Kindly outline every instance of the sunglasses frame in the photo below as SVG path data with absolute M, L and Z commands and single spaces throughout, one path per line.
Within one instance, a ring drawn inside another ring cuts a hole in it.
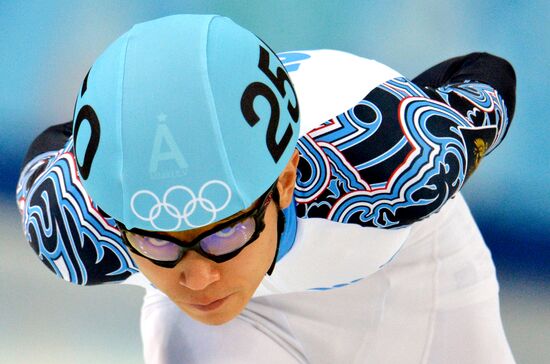
M 180 262 L 188 251 L 194 251 L 204 257 L 217 263 L 225 262 L 235 257 L 247 246 L 257 240 L 265 228 L 265 223 L 264 218 L 267 207 L 273 199 L 273 195 L 277 194 L 276 190 L 277 180 L 258 200 L 262 202 L 255 208 L 249 211 L 200 234 L 190 242 L 185 242 L 170 236 L 160 234 L 156 232 L 148 231 L 136 228 L 131 229 L 127 229 L 123 223 L 115 221 L 121 233 L 122 240 L 131 252 L 147 259 L 156 265 L 166 268 L 173 268 Z M 206 252 L 201 248 L 200 244 L 201 240 L 208 236 L 212 235 L 249 217 L 253 217 L 255 222 L 255 230 L 251 237 L 244 245 L 232 252 L 221 255 L 213 255 Z M 178 258 L 172 261 L 159 261 L 146 256 L 134 247 L 127 238 L 126 232 L 135 233 L 147 237 L 167 241 L 175 244 L 182 248 L 179 253 Z

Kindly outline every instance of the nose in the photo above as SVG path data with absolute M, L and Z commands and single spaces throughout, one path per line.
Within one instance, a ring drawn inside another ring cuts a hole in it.
M 220 273 L 216 266 L 216 263 L 205 258 L 193 251 L 189 251 L 178 265 L 178 269 L 180 269 L 179 284 L 192 290 L 202 290 L 220 279 Z

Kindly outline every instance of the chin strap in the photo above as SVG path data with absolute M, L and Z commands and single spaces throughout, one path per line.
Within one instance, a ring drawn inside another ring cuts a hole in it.
M 273 192 L 273 200 L 276 206 L 278 211 L 277 224 L 277 246 L 273 260 L 271 265 L 268 271 L 267 270 L 267 275 L 271 275 L 275 267 L 278 255 L 280 245 L 281 237 L 285 227 L 286 220 L 285 216 L 280 207 L 279 202 L 280 196 L 277 188 L 275 188 Z

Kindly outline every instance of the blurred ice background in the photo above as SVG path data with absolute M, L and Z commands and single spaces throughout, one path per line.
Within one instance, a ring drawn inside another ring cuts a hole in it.
M 550 363 L 550 238 L 550 188 L 549 135 L 547 103 L 548 93 L 549 26 L 550 2 L 541 0 L 529 1 L 468 0 L 438 1 L 264 1 L 260 2 L 230 1 L 0 1 L 0 363 L 142 363 L 139 331 L 139 312 L 142 293 L 139 288 L 115 286 L 95 287 L 76 287 L 57 279 L 38 260 L 23 238 L 15 203 L 14 190 L 21 162 L 32 139 L 48 125 L 70 120 L 76 92 L 89 67 L 106 46 L 136 23 L 176 13 L 215 13 L 228 16 L 257 34 L 277 51 L 324 48 L 340 49 L 380 61 L 411 78 L 426 68 L 444 59 L 474 51 L 488 51 L 508 59 L 515 67 L 518 78 L 517 108 L 511 130 L 503 144 L 486 159 L 465 190 L 465 195 L 493 254 L 501 285 L 502 316 L 517 363 Z

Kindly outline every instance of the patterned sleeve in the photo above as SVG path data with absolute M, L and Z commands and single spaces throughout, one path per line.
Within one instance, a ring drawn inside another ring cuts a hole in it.
M 509 63 L 502 59 L 485 53 L 474 53 L 446 61 L 430 69 L 411 81 L 403 77 L 393 78 L 370 91 L 357 105 L 324 123 L 300 138 L 298 146 L 301 156 L 299 167 L 296 196 L 298 217 L 328 219 L 338 222 L 385 228 L 405 226 L 420 220 L 439 210 L 445 202 L 456 194 L 479 165 L 480 160 L 498 146 L 507 133 L 515 105 L 515 74 Z
M 121 282 L 137 271 L 137 267 L 130 257 L 121 240 L 119 231 L 114 227 L 114 222 L 99 211 L 86 193 L 76 173 L 76 164 L 72 151 L 73 140 L 71 134 L 71 122 L 51 127 L 41 134 L 32 144 L 26 157 L 17 187 L 17 200 L 26 239 L 41 261 L 58 276 L 69 282 L 81 285 L 92 285 L 110 282 Z

